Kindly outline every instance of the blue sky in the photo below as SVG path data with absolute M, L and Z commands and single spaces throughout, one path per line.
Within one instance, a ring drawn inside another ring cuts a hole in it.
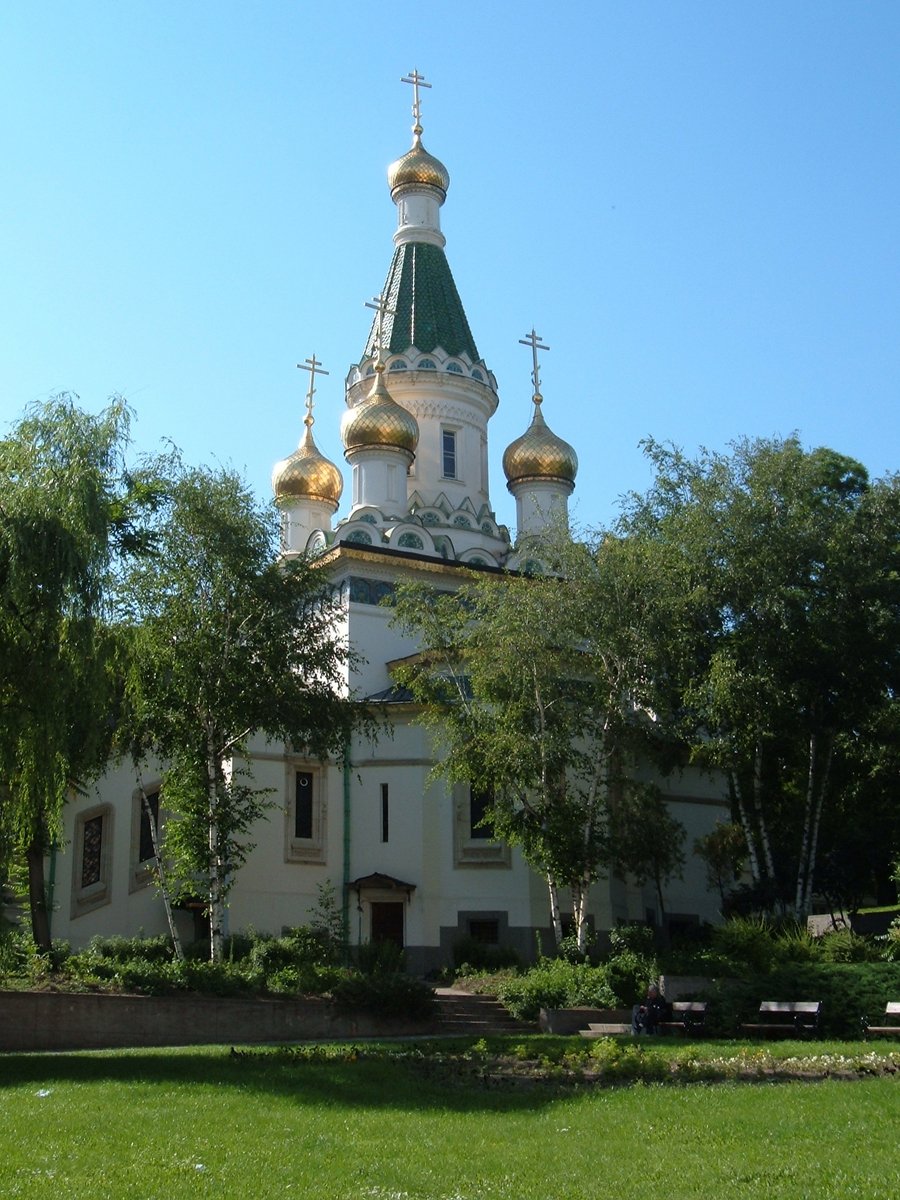
M 493 503 L 500 519 L 512 524 L 515 509 L 499 467 L 502 450 L 530 421 L 530 351 L 517 342 L 534 326 L 551 349 L 541 364 L 546 419 L 580 454 L 575 519 L 589 527 L 612 520 L 619 495 L 650 480 L 637 442 L 646 436 L 721 450 L 735 437 L 792 433 L 857 457 L 877 476 L 897 467 L 900 426 L 900 6 L 896 0 L 576 3 L 348 3 L 5 0 L 0 15 L 0 428 L 32 402 L 67 389 L 92 410 L 120 391 L 136 408 L 135 450 L 152 451 L 171 438 L 190 461 L 234 463 L 261 496 L 268 496 L 271 466 L 299 441 L 306 377 L 294 365 L 314 352 L 331 373 L 318 384 L 315 434 L 321 450 L 344 467 L 338 432 L 346 370 L 362 351 L 371 314 L 362 306 L 383 285 L 396 218 L 385 181 L 385 167 L 409 147 L 411 91 L 398 80 L 415 66 L 434 84 L 423 96 L 424 143 L 450 170 L 451 186 L 442 215 L 449 259 L 480 351 L 499 381 L 501 406 L 490 427 Z

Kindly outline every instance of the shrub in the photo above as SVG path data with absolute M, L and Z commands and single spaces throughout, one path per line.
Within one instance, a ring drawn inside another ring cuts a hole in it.
M 122 963 L 135 960 L 160 963 L 172 961 L 174 951 L 170 939 L 164 935 L 149 937 L 140 936 L 129 938 L 122 936 L 103 937 L 98 935 L 91 939 L 86 949 L 79 956 L 113 961 Z
M 497 945 L 486 944 L 470 937 L 463 937 L 453 943 L 453 957 L 454 965 L 460 973 L 468 973 L 484 971 L 489 972 L 509 967 L 518 967 L 522 964 L 520 957 L 514 949 Z
M 886 1002 L 900 996 L 900 963 L 834 963 L 819 962 L 781 966 L 771 972 L 739 980 L 722 981 L 706 992 L 704 997 L 711 1001 L 707 1021 L 711 1034 L 734 1036 L 741 1022 L 755 1019 L 761 1000 L 817 1000 L 823 1003 L 820 1031 L 825 1037 L 859 1038 L 862 1016 L 874 1017 L 883 1013 Z
M 619 1004 L 631 1004 L 645 993 L 648 983 L 658 978 L 659 968 L 655 948 L 655 934 L 651 927 L 636 924 L 616 927 L 610 931 L 610 949 L 605 962 L 607 978 Z
M 590 1007 L 606 1008 L 615 1006 L 617 998 L 610 984 L 605 967 L 570 963 L 562 959 L 544 959 L 536 967 L 524 974 L 501 983 L 497 996 L 512 1015 L 522 1020 L 537 1020 L 541 1008 Z
M 367 1011 L 379 1016 L 427 1021 L 434 1013 L 434 994 L 432 989 L 422 982 L 402 973 L 377 972 L 370 974 L 358 974 L 348 975 L 335 985 L 331 993 L 337 1006 L 343 1009 Z
M 712 936 L 712 949 L 730 973 L 741 973 L 747 968 L 754 972 L 765 973 L 773 967 L 776 957 L 776 946 L 770 921 L 760 917 L 735 917 L 714 929 Z
M 406 957 L 402 948 L 395 943 L 385 940 L 361 943 L 356 949 L 356 964 L 360 972 L 368 976 L 401 974 L 405 971 Z

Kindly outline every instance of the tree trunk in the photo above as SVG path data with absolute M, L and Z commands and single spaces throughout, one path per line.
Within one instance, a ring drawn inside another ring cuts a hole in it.
M 762 767 L 763 753 L 761 744 L 757 743 L 754 758 L 753 789 L 753 800 L 756 820 L 763 852 L 764 860 L 768 877 L 771 881 L 775 882 L 775 873 L 769 838 L 762 803 Z
M 33 837 L 26 850 L 26 858 L 28 871 L 29 899 L 32 933 L 35 944 L 41 953 L 49 953 L 51 949 L 51 936 L 49 916 L 47 907 L 46 888 L 44 870 L 44 847 L 41 839 Z
M 834 737 L 829 737 L 825 760 L 818 777 L 810 831 L 806 870 L 805 890 L 803 898 L 803 913 L 811 912 L 814 880 L 817 856 L 817 846 L 821 815 L 828 786 L 834 746 Z
M 744 832 L 747 847 L 752 879 L 755 884 L 759 883 L 761 878 L 759 860 L 756 845 L 755 831 L 751 828 L 748 817 L 739 780 L 733 772 L 728 772 L 729 786 L 736 805 L 739 822 Z M 724 903 L 724 889 L 723 891 L 723 905 Z
M 156 875 L 172 940 L 175 957 L 177 961 L 184 961 L 184 953 L 174 917 L 171 901 L 168 889 L 165 869 L 160 847 L 157 824 L 142 782 L 139 777 L 138 782 L 144 811 L 147 816 L 156 863 Z
M 563 937 L 561 914 L 559 900 L 558 887 L 556 882 L 552 875 L 548 872 L 547 877 L 552 925 L 557 948 L 558 949 L 562 941 Z
M 209 873 L 210 961 L 215 962 L 221 961 L 223 955 L 224 927 L 224 910 L 222 868 L 217 817 L 217 785 L 218 763 L 212 736 L 208 736 L 207 745 L 208 828 Z

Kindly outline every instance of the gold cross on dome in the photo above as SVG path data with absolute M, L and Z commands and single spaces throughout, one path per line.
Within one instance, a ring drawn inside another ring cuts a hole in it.
M 414 99 L 412 111 L 416 128 L 420 131 L 421 108 L 419 94 L 419 87 L 431 89 L 432 85 L 424 80 L 426 79 L 415 68 L 409 74 L 401 79 L 401 82 L 407 83 L 413 85 L 414 95 Z
M 534 395 L 535 401 L 539 403 L 541 401 L 539 373 L 538 350 L 549 351 L 550 347 L 542 344 L 540 336 L 536 334 L 534 327 L 532 330 L 524 339 L 519 339 L 519 343 L 530 346 L 532 350 L 533 362 L 532 380 L 534 389 Z
M 306 422 L 311 425 L 313 421 L 312 414 L 313 400 L 313 396 L 315 392 L 315 380 L 316 374 L 325 375 L 329 375 L 328 371 L 323 369 L 321 364 L 314 354 L 311 357 L 307 358 L 304 363 L 297 363 L 297 368 L 306 370 L 310 373 L 309 388 L 306 398 L 306 405 L 307 413 Z
M 383 294 L 379 294 L 370 301 L 365 301 L 365 307 L 375 310 L 377 314 L 375 329 L 375 353 L 376 363 L 380 363 L 382 359 L 383 345 L 383 329 L 385 315 L 396 316 L 396 310 L 389 307 L 387 299 Z

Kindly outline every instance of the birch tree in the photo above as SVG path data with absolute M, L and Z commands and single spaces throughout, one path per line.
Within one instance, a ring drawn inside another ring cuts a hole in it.
M 305 561 L 279 561 L 277 513 L 256 503 L 239 476 L 227 469 L 188 468 L 176 457 L 161 468 L 169 475 L 168 498 L 158 517 L 156 555 L 134 564 L 123 590 L 123 617 L 132 629 L 133 649 L 126 696 L 128 733 L 136 758 L 149 750 L 165 763 L 161 791 L 167 814 L 161 853 L 171 859 L 183 887 L 204 895 L 209 915 L 211 959 L 221 957 L 225 906 L 237 873 L 250 850 L 249 831 L 265 812 L 269 801 L 240 767 L 251 733 L 287 740 L 298 750 L 323 759 L 340 751 L 358 715 L 346 692 L 347 648 L 337 632 L 335 603 L 325 576 Z
M 745 832 L 750 867 L 759 892 L 802 917 L 812 904 L 823 813 L 834 793 L 836 760 L 842 739 L 860 726 L 896 685 L 900 634 L 898 551 L 900 540 L 900 491 L 896 477 L 872 483 L 860 463 L 827 449 L 804 450 L 796 438 L 738 442 L 730 455 L 705 453 L 692 462 L 673 449 L 648 443 L 657 478 L 648 495 L 633 498 L 623 526 L 631 536 L 656 538 L 682 556 L 696 603 L 684 712 L 697 757 L 722 769 L 728 776 L 736 817 Z
M 562 939 L 562 899 L 567 893 L 579 947 L 585 949 L 590 886 L 610 864 L 609 807 L 612 794 L 624 795 L 632 785 L 628 767 L 634 755 L 659 744 L 663 704 L 656 683 L 660 641 L 650 635 L 659 628 L 664 591 L 657 547 L 650 554 L 610 536 L 598 536 L 588 545 L 560 541 L 530 550 L 541 555 L 551 570 L 539 576 L 481 576 L 464 583 L 456 592 L 441 594 L 412 585 L 399 589 L 396 620 L 418 637 L 424 652 L 398 673 L 423 707 L 423 719 L 434 730 L 440 757 L 438 769 L 451 780 L 466 781 L 491 794 L 490 818 L 497 836 L 520 847 L 527 862 L 546 879 L 551 919 L 557 941 Z

